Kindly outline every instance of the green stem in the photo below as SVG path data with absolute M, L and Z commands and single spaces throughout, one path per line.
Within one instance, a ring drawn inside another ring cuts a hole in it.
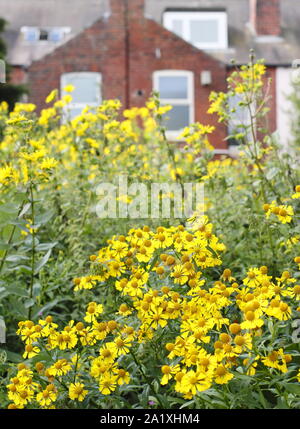
M 30 196 L 31 207 L 32 227 L 32 246 L 31 253 L 32 251 L 31 260 L 31 274 L 30 285 L 29 294 L 30 300 L 32 299 L 33 295 L 33 288 L 35 269 L 35 211 L 34 200 L 33 185 L 31 181 L 30 183 L 30 188 L 29 186 Z M 28 319 L 30 320 L 32 311 L 32 306 L 29 307 L 28 315 Z
M 90 191 L 89 190 L 89 195 L 86 207 L 82 220 L 79 231 L 83 231 L 85 225 L 89 210 L 91 200 L 92 196 L 92 192 Z
M 74 377 L 73 382 L 75 385 L 77 375 L 78 365 L 81 355 L 81 350 L 80 352 L 76 354 L 76 358 L 77 357 L 75 366 L 74 371 Z
M 134 352 L 130 349 L 129 350 L 129 351 L 133 358 L 141 373 L 145 380 L 152 392 L 155 397 L 157 395 L 152 385 L 152 382 L 145 373 Z M 161 408 L 165 408 L 164 407 L 158 396 L 157 398 L 159 405 L 160 403 Z
M 0 263 L 0 273 L 1 273 L 8 255 L 9 249 L 7 248 L 5 251 Z M 9 247 L 12 242 L 14 234 L 16 229 L 16 225 L 13 225 L 13 227 L 8 240 L 7 244 L 8 246 Z M 18 219 L 23 209 L 25 202 L 25 200 L 24 200 L 21 205 L 18 212 L 16 220 Z

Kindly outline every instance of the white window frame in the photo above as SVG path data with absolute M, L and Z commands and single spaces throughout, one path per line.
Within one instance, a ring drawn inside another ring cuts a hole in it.
M 102 77 L 101 73 L 97 72 L 68 72 L 70 73 L 65 73 L 61 75 L 60 82 L 61 93 L 61 97 L 69 93 L 63 91 L 64 87 L 71 84 L 70 78 L 79 76 L 84 77 L 96 76 L 96 83 L 99 87 L 99 91 L 97 95 L 97 101 L 90 103 L 75 102 L 71 101 L 64 109 L 64 113 L 67 117 L 67 111 L 74 109 L 83 109 L 88 106 L 91 107 L 96 107 L 100 105 L 102 101 Z M 69 94 L 72 95 L 72 93 Z
M 245 110 L 245 116 L 243 119 L 239 114 L 238 109 L 239 109 L 238 103 L 242 101 L 243 97 L 236 97 L 241 99 L 235 103 L 235 105 L 230 105 L 230 109 L 235 108 L 238 110 L 235 113 L 231 113 L 232 117 L 230 122 L 228 125 L 228 132 L 229 134 L 234 131 L 235 128 L 237 133 L 239 129 L 241 131 L 240 132 L 244 131 L 243 127 L 239 127 L 242 125 L 249 127 L 251 123 L 251 120 L 250 113 L 248 107 L 244 106 L 243 107 Z M 251 111 L 255 111 L 256 107 L 256 103 L 253 102 L 251 105 Z M 251 139 L 251 130 L 248 130 L 248 138 Z
M 66 35 L 70 34 L 71 30 L 71 28 L 69 27 L 51 27 L 47 28 L 49 34 L 48 37 L 48 41 L 51 43 L 56 43 L 56 44 L 60 43 L 65 39 Z M 61 37 L 59 40 L 55 41 L 50 39 L 51 32 L 53 32 L 56 31 L 60 32 Z
M 182 38 L 190 43 L 200 49 L 211 50 L 224 50 L 228 48 L 228 31 L 227 12 L 214 12 L 210 11 L 192 12 L 174 12 L 168 11 L 163 14 L 163 24 L 168 30 L 172 31 L 173 25 L 172 25 L 174 20 L 178 20 L 182 21 L 183 31 Z M 216 19 L 218 23 L 219 28 L 218 41 L 215 43 L 193 43 L 191 36 L 191 32 L 190 21 L 205 21 L 211 19 Z
M 189 106 L 189 125 L 193 123 L 195 114 L 194 85 L 194 74 L 192 71 L 180 70 L 158 70 L 153 73 L 153 86 L 154 90 L 159 92 L 159 78 L 165 76 L 171 76 L 169 77 L 178 76 L 182 76 L 187 77 L 187 98 L 183 99 L 175 98 L 176 99 L 168 98 L 160 98 L 161 103 L 164 105 L 169 105 L 173 106 L 180 105 L 184 105 Z M 166 133 L 167 138 L 171 140 L 175 140 L 179 135 L 183 129 L 178 130 L 167 130 Z
M 40 29 L 37 27 L 32 27 L 24 26 L 21 28 L 21 32 L 23 35 L 23 37 L 26 43 L 30 43 L 28 44 L 39 42 L 40 33 Z M 36 39 L 34 40 L 26 40 L 26 33 L 28 32 L 31 31 L 35 33 L 36 37 Z
M 41 27 L 28 26 L 25 26 L 21 27 L 21 33 L 22 33 L 25 40 L 27 44 L 38 43 L 53 43 L 57 44 L 62 42 L 64 39 L 66 35 L 70 34 L 72 28 L 68 27 L 45 27 L 39 28 Z M 60 31 L 62 36 L 60 40 L 56 41 L 54 41 L 50 40 L 50 34 L 52 30 Z M 28 40 L 26 40 L 26 33 L 29 31 L 34 31 L 36 36 L 36 39 L 32 41 Z M 42 30 L 44 30 L 48 33 L 48 37 L 47 40 L 40 40 L 40 35 Z

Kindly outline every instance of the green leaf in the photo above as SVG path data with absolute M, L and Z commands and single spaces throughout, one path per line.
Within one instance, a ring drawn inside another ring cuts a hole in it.
M 36 246 L 36 251 L 46 251 L 50 249 L 51 249 L 56 246 L 58 242 L 54 242 L 52 243 L 41 243 Z
M 39 273 L 39 272 L 43 266 L 47 263 L 50 257 L 52 250 L 52 248 L 48 250 L 48 251 L 35 266 L 34 272 L 35 274 Z
M 36 216 L 35 220 L 35 224 L 38 225 L 43 225 L 49 222 L 52 217 L 54 216 L 55 212 L 56 211 L 47 211 L 47 212 L 40 215 Z
M 8 290 L 6 290 L 8 289 L 4 287 L 0 287 L 0 299 L 2 299 L 9 295 L 10 294 Z
M 27 300 L 26 300 L 24 304 L 24 307 L 28 309 L 28 308 L 32 307 L 35 303 L 35 300 L 31 298 Z
M 24 307 L 23 303 L 19 300 L 15 300 L 14 303 L 14 312 L 17 317 L 19 316 L 23 319 L 27 319 L 28 315 L 28 310 Z
M 37 284 L 36 282 L 33 286 L 33 297 L 36 297 L 40 295 L 41 293 L 42 288 L 41 284 L 37 282 Z
M 11 203 L 8 203 L 0 205 L 0 213 L 14 214 L 15 213 L 18 211 L 18 205 Z
M 290 393 L 297 394 L 295 395 L 300 395 L 300 384 L 294 383 L 282 383 L 283 387 Z
M 261 388 L 260 390 L 258 386 L 259 399 L 262 405 L 262 406 L 264 409 L 268 408 L 265 397 L 264 396 L 261 390 Z
M 195 399 L 192 400 L 187 402 L 186 402 L 182 405 L 179 407 L 179 409 L 190 408 L 190 406 L 195 404 Z
M 56 306 L 59 301 L 60 300 L 56 299 L 55 300 L 47 304 L 34 313 L 33 318 L 37 317 L 40 314 L 42 314 L 46 312 L 52 308 Z
M 8 250 L 10 247 L 10 245 L 5 242 L 1 241 L 0 242 L 0 250 Z
M 26 214 L 31 206 L 31 203 L 27 203 L 27 205 L 26 203 L 19 214 L 19 218 L 20 218 L 25 214 Z
M 22 297 L 28 297 L 28 291 L 23 287 L 15 285 L 10 285 L 6 287 L 6 291 L 7 291 L 9 295 L 16 295 Z
M 153 383 L 153 388 L 156 393 L 160 392 L 159 391 L 160 386 L 157 380 L 154 380 Z
M 7 356 L 7 360 L 14 363 L 18 363 L 23 361 L 22 356 L 19 355 L 19 354 L 6 350 L 5 349 Z
M 7 255 L 6 261 L 11 262 L 18 263 L 25 260 L 29 260 L 30 258 L 28 256 L 22 255 L 9 255 L 8 257 Z

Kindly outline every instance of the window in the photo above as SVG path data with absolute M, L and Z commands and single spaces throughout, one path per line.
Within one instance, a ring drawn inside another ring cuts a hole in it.
M 70 27 L 58 27 L 48 28 L 28 27 L 22 27 L 21 32 L 23 35 L 25 41 L 30 43 L 35 42 L 52 42 L 56 43 L 62 41 L 66 35 L 66 34 L 70 33 L 71 29 Z
M 79 115 L 86 106 L 94 107 L 98 106 L 101 102 L 101 74 L 94 72 L 76 72 L 72 73 L 66 73 L 61 76 L 61 90 L 62 96 L 66 95 L 64 88 L 68 85 L 73 85 L 75 89 L 71 94 L 72 96 L 72 101 L 67 107 L 65 113 L 67 117 L 71 119 Z
M 229 98 L 229 107 L 232 113 L 231 114 L 232 118 L 228 124 L 228 134 L 231 135 L 243 133 L 250 139 L 250 131 L 249 127 L 250 123 L 250 115 L 248 107 L 244 105 L 241 105 L 243 98 L 236 94 Z M 229 142 L 229 143 L 234 145 L 239 143 L 232 137 Z
M 50 30 L 49 31 L 48 39 L 53 42 L 60 42 L 64 37 L 67 32 L 70 32 L 66 29 L 62 28 L 54 28 Z
M 38 41 L 40 36 L 40 32 L 38 28 L 34 27 L 22 27 L 21 31 L 23 35 L 25 41 L 30 42 L 34 42 Z
M 153 79 L 153 85 L 155 90 L 159 92 L 160 100 L 163 105 L 170 104 L 173 108 L 163 116 L 165 116 L 164 124 L 167 129 L 167 134 L 168 138 L 177 137 L 181 130 L 185 127 L 191 124 L 194 120 L 194 91 L 193 72 L 188 71 L 166 70 L 154 72 Z
M 227 16 L 226 12 L 177 12 L 165 12 L 163 16 L 163 25 L 169 30 L 175 33 L 193 45 L 201 49 L 226 49 L 228 45 Z
M 42 29 L 39 32 L 39 40 L 48 40 L 49 34 L 48 30 Z

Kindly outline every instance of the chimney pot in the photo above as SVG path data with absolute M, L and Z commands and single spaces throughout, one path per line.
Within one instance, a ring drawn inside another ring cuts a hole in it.
M 250 22 L 255 32 L 258 36 L 280 36 L 281 30 L 280 2 L 281 0 L 249 0 L 249 8 Z

